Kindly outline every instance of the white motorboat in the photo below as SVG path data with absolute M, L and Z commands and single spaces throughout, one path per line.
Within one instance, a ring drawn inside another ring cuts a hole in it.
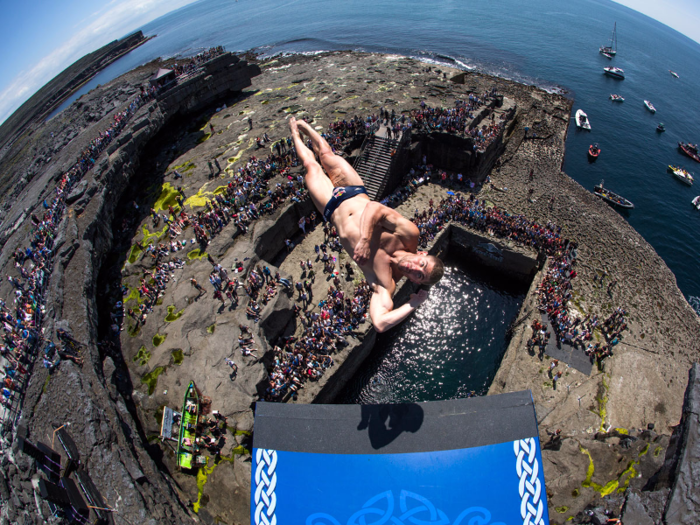
M 647 109 L 651 112 L 654 113 L 656 112 L 656 108 L 654 106 L 650 101 L 646 100 L 644 100 L 644 104 Z
M 576 123 L 577 127 L 581 129 L 591 130 L 591 126 L 586 113 L 582 109 L 577 110 L 575 115 Z
M 696 208 L 696 209 L 700 210 L 700 195 L 698 195 L 691 201 L 692 203 Z
M 604 70 L 605 74 L 614 78 L 619 79 L 623 79 L 625 78 L 624 71 L 623 69 L 615 67 L 605 67 Z
M 669 165 L 668 170 L 678 179 L 682 182 L 688 185 L 692 185 L 694 181 L 693 175 L 683 168 L 678 166 Z

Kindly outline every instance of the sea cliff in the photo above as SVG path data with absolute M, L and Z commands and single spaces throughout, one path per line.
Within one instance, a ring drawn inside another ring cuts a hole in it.
M 674 276 L 653 249 L 616 213 L 561 171 L 571 107 L 570 99 L 502 79 L 435 66 L 398 56 L 351 53 L 330 53 L 314 56 L 281 57 L 253 65 L 228 54 L 209 61 L 201 72 L 139 108 L 112 146 L 100 155 L 71 200 L 55 241 L 55 262 L 46 299 L 45 337 L 61 326 L 85 344 L 83 368 L 64 361 L 52 375 L 39 364 L 33 371 L 20 421 L 30 440 L 46 441 L 56 428 L 67 423 L 104 500 L 132 522 L 186 523 L 192 520 L 248 522 L 250 431 L 254 431 L 252 404 L 264 394 L 273 342 L 295 325 L 294 300 L 281 292 L 263 310 L 260 322 L 252 326 L 261 359 L 242 359 L 234 382 L 224 361 L 246 319 L 244 307 L 224 312 L 210 294 L 199 298 L 189 279 L 205 283 L 212 266 L 206 259 L 190 257 L 139 330 L 123 330 L 115 346 L 98 346 L 109 334 L 109 310 L 117 296 L 130 306 L 120 287 L 137 286 L 149 259 L 129 258 L 136 243 L 151 235 L 148 211 L 170 186 L 181 184 L 187 194 L 211 198 L 243 162 L 269 153 L 255 139 L 267 133 L 272 142 L 288 137 L 287 116 L 307 117 L 321 130 L 337 119 L 377 114 L 382 106 L 402 114 L 418 108 L 422 100 L 430 107 L 454 107 L 456 100 L 495 89 L 509 108 L 504 132 L 473 167 L 481 199 L 544 224 L 557 223 L 566 237 L 578 243 L 578 272 L 571 305 L 580 312 L 607 315 L 620 305 L 628 310 L 629 330 L 604 367 L 586 375 L 569 368 L 555 391 L 545 372 L 549 364 L 526 352 L 530 320 L 537 316 L 536 287 L 544 275 L 537 272 L 490 393 L 528 389 L 534 394 L 542 444 L 551 442 L 549 433 L 561 428 L 560 438 L 543 452 L 552 523 L 581 522 L 584 509 L 600 504 L 624 505 L 628 487 L 638 495 L 644 487 L 660 487 L 665 457 L 673 461 L 672 430 L 681 419 L 689 368 L 698 359 L 700 322 L 676 286 Z M 15 185 L 1 224 L 3 272 L 13 274 L 12 252 L 26 241 L 32 226 L 30 218 L 88 142 L 109 123 L 115 109 L 125 106 L 160 64 L 148 64 L 84 96 L 60 117 L 35 131 L 53 148 L 34 175 Z M 313 247 L 324 237 L 319 225 L 300 239 L 297 220 L 313 211 L 309 201 L 287 203 L 252 225 L 244 236 L 227 229 L 208 243 L 206 253 L 228 269 L 241 260 L 247 271 L 260 262 L 299 280 L 299 262 L 315 257 Z M 206 465 L 202 479 L 176 472 L 168 444 L 155 444 L 162 406 L 178 407 L 188 380 L 194 379 L 216 409 L 229 418 L 228 444 L 222 453 L 227 460 Z M 48 510 L 35 504 L 31 481 L 38 476 L 32 460 L 14 447 L 12 433 L 5 436 L 2 469 L 12 506 L 2 508 L 7 522 L 42 522 Z M 327 402 L 370 350 L 375 332 L 366 321 L 335 359 L 335 365 L 317 382 L 307 382 L 295 402 Z M 448 146 L 455 138 L 429 135 L 414 152 L 430 147 L 440 168 L 451 170 L 465 161 Z M 407 216 L 446 195 L 444 185 L 428 184 L 397 209 Z M 597 284 L 603 275 L 620 283 L 613 291 Z M 520 248 L 509 241 L 502 241 L 516 256 Z M 301 241 L 288 253 L 284 240 Z M 317 279 L 317 297 L 328 285 Z M 10 297 L 10 285 L 3 283 L 2 297 Z M 214 160 L 223 168 L 212 177 Z M 349 291 L 355 283 L 349 278 L 342 286 Z M 150 358 L 136 358 L 143 346 Z M 628 463 L 641 465 L 632 476 Z M 345 153 L 353 161 L 359 151 Z M 172 311 L 183 313 L 169 321 Z

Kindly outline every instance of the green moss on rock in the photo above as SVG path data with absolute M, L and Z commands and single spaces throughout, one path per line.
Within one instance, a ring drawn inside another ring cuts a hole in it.
M 130 253 L 128 257 L 128 261 L 130 264 L 134 264 L 139 258 L 143 252 L 137 245 L 133 245 L 131 248 Z
M 171 305 L 167 307 L 167 314 L 165 318 L 165 322 L 173 322 L 180 318 L 184 313 L 184 309 L 181 310 L 177 312 L 175 312 L 175 305 Z
M 161 334 L 157 333 L 157 334 L 153 336 L 152 342 L 154 347 L 157 347 L 164 342 L 167 337 L 167 334 Z
M 184 353 L 182 349 L 176 349 L 172 351 L 172 355 L 174 364 L 180 366 L 184 360 Z
M 207 256 L 207 252 L 203 252 L 198 248 L 197 248 L 193 250 L 189 252 L 188 251 L 187 258 L 190 260 L 200 259 Z
M 150 372 L 142 377 L 141 383 L 148 385 L 148 396 L 152 395 L 155 391 L 157 385 L 158 377 L 165 369 L 164 367 L 157 367 Z
M 147 348 L 143 345 L 142 345 L 133 359 L 134 362 L 140 364 L 138 365 L 144 366 L 148 363 L 151 357 L 151 352 L 147 350 Z
M 153 206 L 156 212 L 169 209 L 169 205 L 175 208 L 179 208 L 177 201 L 177 198 L 179 194 L 178 190 L 169 183 L 167 182 L 162 185 L 160 196 L 156 200 Z

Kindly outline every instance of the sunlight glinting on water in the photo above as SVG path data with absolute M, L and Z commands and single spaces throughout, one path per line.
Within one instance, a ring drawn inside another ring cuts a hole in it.
M 431 290 L 429 298 L 411 318 L 393 331 L 379 337 L 373 353 L 341 397 L 341 402 L 378 403 L 417 401 L 463 397 L 473 390 L 477 394 L 485 394 L 506 348 L 506 330 L 519 309 L 523 296 L 523 290 L 514 294 L 500 288 L 497 278 L 478 275 L 478 280 L 457 266 L 448 266 L 443 280 Z

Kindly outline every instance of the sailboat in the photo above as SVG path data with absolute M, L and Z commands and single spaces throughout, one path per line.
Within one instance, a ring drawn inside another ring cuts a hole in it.
M 609 46 L 601 46 L 599 49 L 600 53 L 604 55 L 615 56 L 616 54 L 617 43 L 616 30 L 616 22 L 615 22 L 611 37 L 610 44 Z

